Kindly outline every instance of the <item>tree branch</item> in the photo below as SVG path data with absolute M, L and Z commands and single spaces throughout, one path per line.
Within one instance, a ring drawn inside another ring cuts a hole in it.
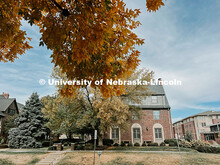
M 63 9 L 55 0 L 51 0 L 62 12 L 63 16 L 65 16 L 66 17 L 70 15 L 69 11 L 67 9 Z
M 93 107 L 93 105 L 89 96 L 89 94 L 87 86 L 85 87 L 87 94 L 87 98 L 91 106 L 92 110 L 94 110 Z

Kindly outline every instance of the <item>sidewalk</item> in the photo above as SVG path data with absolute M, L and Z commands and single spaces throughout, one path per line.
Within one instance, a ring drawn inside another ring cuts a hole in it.
M 35 165 L 53 165 L 57 164 L 57 161 L 58 163 L 61 158 L 62 160 L 62 156 L 63 157 L 65 152 L 61 151 L 62 152 L 55 152 L 51 153 L 45 158 L 41 160 Z

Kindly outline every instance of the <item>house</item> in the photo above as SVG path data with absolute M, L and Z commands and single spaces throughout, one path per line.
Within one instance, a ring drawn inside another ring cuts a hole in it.
M 209 125 L 215 124 L 219 122 L 220 122 L 220 111 L 205 111 L 207 112 L 202 112 L 185 118 L 181 120 L 174 123 L 173 122 L 174 134 L 183 139 L 188 131 L 190 133 L 193 135 L 193 139 L 198 140 L 208 140 L 209 137 L 208 136 L 204 137 L 204 133 L 205 134 L 210 132 L 210 127 L 206 127 Z
M 141 108 L 141 116 L 138 117 L 136 114 L 132 115 L 132 120 L 127 129 L 123 131 L 119 128 L 117 127 L 113 127 L 110 129 L 109 138 L 115 141 L 113 142 L 118 144 L 125 143 L 130 143 L 134 145 L 136 143 L 142 144 L 145 143 L 155 142 L 160 143 L 164 141 L 165 139 L 169 139 L 173 137 L 173 133 L 171 117 L 170 108 L 164 89 L 162 85 L 150 85 L 149 88 L 150 93 L 153 93 L 149 96 L 143 96 L 142 103 L 140 104 L 129 104 L 132 105 L 137 106 Z
M 19 103 L 19 106 L 18 103 L 17 103 L 15 98 L 9 98 L 9 94 L 7 93 L 2 93 L 4 94 L 0 95 L 0 135 L 2 135 L 3 130 L 4 120 L 6 117 L 16 115 L 14 114 L 19 114 L 19 107 L 20 109 L 23 105 Z

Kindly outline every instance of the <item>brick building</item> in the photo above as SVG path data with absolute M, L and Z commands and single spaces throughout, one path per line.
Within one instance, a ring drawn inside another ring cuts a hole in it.
M 192 134 L 194 139 L 197 140 L 210 140 L 211 136 L 210 138 L 208 135 L 210 131 L 210 127 L 207 126 L 210 125 L 215 124 L 219 122 L 220 122 L 220 112 L 218 111 L 208 111 L 200 113 L 199 113 L 185 118 L 181 120 L 174 123 L 173 124 L 174 134 L 178 136 L 182 139 L 184 138 L 187 132 L 191 133 Z M 207 133 L 207 137 L 206 135 Z
M 119 143 L 120 144 L 122 142 L 136 144 L 134 143 L 144 144 L 142 143 L 156 142 L 160 143 L 164 141 L 164 139 L 168 139 L 173 137 L 171 116 L 170 112 L 170 108 L 164 89 L 162 85 L 151 85 L 153 86 L 149 86 L 150 93 L 153 93 L 149 96 L 143 96 L 142 103 L 140 104 L 131 104 L 141 108 L 141 116 L 134 115 L 133 114 L 131 123 L 129 125 L 128 129 L 124 130 L 119 129 L 121 128 L 116 127 L 112 127 L 110 130 L 109 138 L 114 140 L 115 143 Z

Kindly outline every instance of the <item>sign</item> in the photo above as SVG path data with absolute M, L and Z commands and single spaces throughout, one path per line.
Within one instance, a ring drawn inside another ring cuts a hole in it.
M 97 130 L 95 130 L 94 135 L 94 139 L 97 139 Z

